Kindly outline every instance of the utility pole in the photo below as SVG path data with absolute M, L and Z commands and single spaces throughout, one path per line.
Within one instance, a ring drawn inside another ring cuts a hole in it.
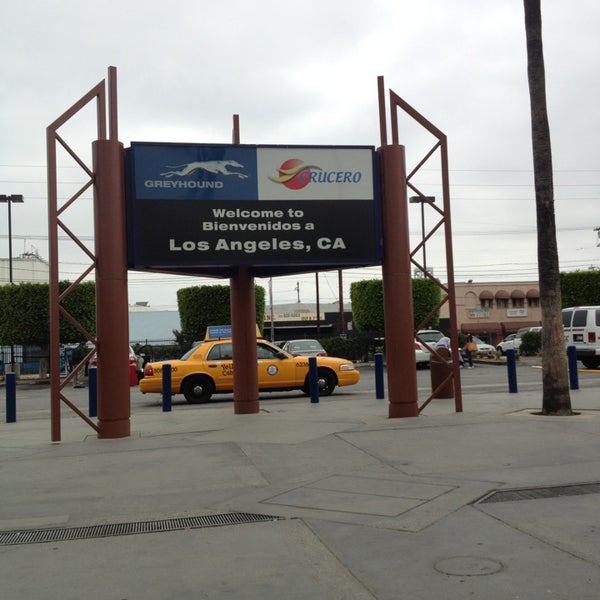
M 342 270 L 338 268 L 338 285 L 339 307 L 339 333 L 340 337 L 346 337 L 346 329 L 344 315 L 343 285 L 343 281 Z
M 9 255 L 9 283 L 13 284 L 13 268 L 12 245 L 12 218 L 11 207 L 12 203 L 23 203 L 23 195 L 0 195 L 0 203 L 7 203 L 8 207 L 8 233 Z M 14 344 L 11 343 L 10 350 L 10 355 L 11 373 L 15 373 L 15 359 Z
M 9 282 L 13 284 L 13 272 L 12 249 L 12 224 L 11 203 L 24 203 L 23 195 L 0 195 L 0 203 L 7 203 L 8 207 L 8 232 L 9 254 Z
M 269 292 L 270 314 L 270 341 L 274 343 L 274 314 L 273 299 L 272 276 L 269 279 Z

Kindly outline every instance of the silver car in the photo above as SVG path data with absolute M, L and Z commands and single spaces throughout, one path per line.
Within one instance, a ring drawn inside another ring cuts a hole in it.
M 301 339 L 297 340 L 291 340 L 284 343 L 281 349 L 294 356 L 327 356 L 327 353 L 319 342 L 313 339 Z

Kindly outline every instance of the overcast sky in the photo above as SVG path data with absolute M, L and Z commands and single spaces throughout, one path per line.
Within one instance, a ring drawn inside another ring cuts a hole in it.
M 377 76 L 384 76 L 386 86 L 407 101 L 448 136 L 455 277 L 457 281 L 537 280 L 536 225 L 522 0 L 423 0 L 414 3 L 403 0 L 308 0 L 294 4 L 270 0 L 172 3 L 149 0 L 46 0 L 1 1 L 0 194 L 23 194 L 25 202 L 12 208 L 13 255 L 34 250 L 47 259 L 46 127 L 108 74 L 107 66 L 118 68 L 119 138 L 127 148 L 131 141 L 231 143 L 232 114 L 239 114 L 243 144 L 379 145 Z M 597 0 L 541 0 L 548 105 L 553 149 L 557 230 L 561 269 L 567 271 L 600 266 L 596 227 L 600 227 L 599 192 L 600 4 Z M 212 280 L 130 273 L 129 302 L 147 301 L 154 306 L 176 306 L 176 288 L 208 283 Z M 309 274 L 273 280 L 274 302 L 315 301 L 315 275 Z M 406 146 L 409 171 L 432 141 L 421 130 L 406 123 L 399 140 Z M 75 148 L 89 156 L 95 117 L 88 110 L 66 132 Z M 83 261 L 61 241 L 61 276 L 73 279 L 81 272 Z M 320 275 L 320 302 L 338 300 L 338 276 L 336 272 Z M 445 260 L 440 242 L 427 249 L 427 264 L 444 280 Z M 78 234 L 92 243 L 93 223 L 88 212 L 80 211 L 71 223 Z M 351 281 L 381 276 L 377 268 L 343 272 L 345 301 Z M 426 194 L 442 198 L 434 168 L 419 179 Z M 0 205 L 0 257 L 8 257 L 6 205 Z M 411 239 L 417 243 L 422 231 L 419 206 L 409 206 Z M 58 171 L 65 188 L 82 178 L 66 159 Z

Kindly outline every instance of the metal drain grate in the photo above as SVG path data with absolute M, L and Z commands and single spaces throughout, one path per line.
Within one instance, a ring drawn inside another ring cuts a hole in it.
M 17 530 L 0 532 L 0 546 L 67 541 L 139 534 L 164 532 L 231 525 L 280 520 L 282 517 L 248 513 L 227 513 L 223 514 L 136 522 L 87 526 L 83 527 L 39 529 L 33 530 Z
M 504 490 L 493 492 L 479 501 L 477 503 L 490 503 L 525 500 L 554 498 L 558 497 L 575 496 L 600 493 L 600 483 L 582 484 L 549 487 L 522 489 Z

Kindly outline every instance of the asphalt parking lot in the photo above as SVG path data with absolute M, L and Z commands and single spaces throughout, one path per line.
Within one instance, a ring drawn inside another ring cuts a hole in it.
M 542 390 L 533 381 L 514 395 L 489 382 L 494 367 L 485 365 L 463 373 L 463 413 L 455 413 L 453 399 L 434 400 L 418 418 L 387 419 L 387 401 L 374 399 L 364 376 L 365 390 L 340 390 L 315 405 L 293 394 L 261 400 L 260 413 L 236 416 L 228 400 L 204 405 L 175 404 L 171 413 L 162 413 L 158 398 L 144 397 L 132 388 L 132 436 L 115 440 L 99 440 L 90 427 L 67 411 L 63 413 L 61 443 L 50 443 L 48 386 L 18 385 L 20 401 L 17 423 L 0 423 L 2 498 L 0 509 L 0 571 L 4 596 L 12 600 L 57 598 L 68 599 L 260 598 L 363 599 L 565 598 L 597 600 L 600 587 L 600 532 L 598 528 L 600 479 L 600 374 L 582 373 L 582 387 L 571 394 L 575 417 L 538 417 Z M 84 407 L 87 390 L 73 390 Z M 418 377 L 426 386 L 427 371 Z

